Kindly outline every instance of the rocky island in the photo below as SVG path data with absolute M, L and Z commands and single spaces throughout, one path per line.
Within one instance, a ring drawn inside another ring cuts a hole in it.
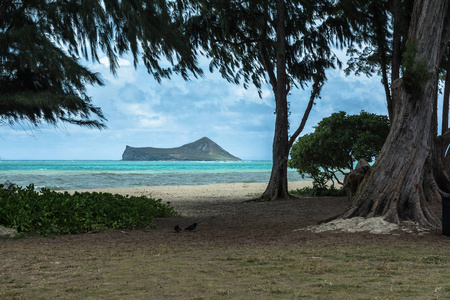
M 240 161 L 240 159 L 232 155 L 207 137 L 204 137 L 196 141 L 176 148 L 133 147 L 127 145 L 125 150 L 122 156 L 122 160 L 127 161 L 172 161 L 176 160 L 183 161 Z

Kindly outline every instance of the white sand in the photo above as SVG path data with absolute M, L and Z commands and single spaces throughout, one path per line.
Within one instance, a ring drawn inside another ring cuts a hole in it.
M 172 202 L 177 206 L 187 204 L 192 201 L 208 201 L 212 202 L 225 200 L 236 201 L 248 200 L 261 196 L 267 186 L 267 183 L 233 183 L 229 184 L 196 185 L 186 186 L 158 186 L 136 187 L 78 190 L 80 192 L 105 192 L 109 193 L 133 196 L 146 196 L 157 199 L 161 199 L 165 202 Z M 380 234 L 391 234 L 397 231 L 402 230 L 411 233 L 423 234 L 428 232 L 422 229 L 418 225 L 411 222 L 405 222 L 399 225 L 386 222 L 381 218 L 355 218 L 351 219 L 341 219 L 320 225 L 316 226 L 312 226 L 296 230 L 305 230 L 315 232 L 322 232 L 326 231 L 339 232 L 366 232 Z M 309 186 L 312 186 L 312 181 L 297 181 L 295 182 L 289 182 L 288 189 L 293 190 Z M 196 210 L 192 212 L 186 211 L 182 214 L 186 216 L 193 215 L 197 216 L 199 212 Z
M 231 183 L 229 184 L 195 185 L 185 186 L 159 186 L 137 187 L 114 188 L 81 190 L 76 191 L 103 192 L 133 196 L 148 196 L 152 198 L 161 199 L 165 202 L 168 201 L 197 201 L 220 200 L 245 200 L 255 198 L 261 195 L 267 186 L 267 183 Z M 294 182 L 289 182 L 288 187 L 289 190 L 293 190 L 309 186 L 312 186 L 312 181 L 298 181 Z
M 405 221 L 398 224 L 391 223 L 384 220 L 383 217 L 373 217 L 371 218 L 356 217 L 348 219 L 338 219 L 330 222 L 317 225 L 308 226 L 308 227 L 295 230 L 293 231 L 309 231 L 318 233 L 330 231 L 335 232 L 346 232 L 350 233 L 363 232 L 367 232 L 373 234 L 395 234 L 396 231 L 403 231 L 407 233 L 422 235 L 431 232 L 427 229 L 422 228 L 419 224 L 409 221 Z

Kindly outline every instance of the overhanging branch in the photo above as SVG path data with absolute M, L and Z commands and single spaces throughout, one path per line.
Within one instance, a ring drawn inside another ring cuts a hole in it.
M 323 83 L 323 78 L 320 76 L 315 76 L 314 78 L 314 82 L 310 97 L 309 102 L 302 119 L 301 123 L 298 128 L 291 137 L 288 143 L 289 150 L 291 148 L 296 139 L 300 134 L 303 130 L 305 126 L 311 110 L 314 104 L 315 99 L 320 95 L 321 88 Z

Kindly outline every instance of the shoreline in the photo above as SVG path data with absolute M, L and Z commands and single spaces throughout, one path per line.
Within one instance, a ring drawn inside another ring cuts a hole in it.
M 164 202 L 193 201 L 209 201 L 232 200 L 248 200 L 259 197 L 264 191 L 267 186 L 268 182 L 258 182 L 256 183 L 232 183 L 222 184 L 200 185 L 166 186 L 154 186 L 132 187 L 112 188 L 88 189 L 66 190 L 70 193 L 79 192 L 100 192 L 124 195 L 133 196 L 145 196 L 156 199 L 160 199 Z M 288 189 L 293 190 L 312 186 L 312 181 L 294 181 L 288 183 Z

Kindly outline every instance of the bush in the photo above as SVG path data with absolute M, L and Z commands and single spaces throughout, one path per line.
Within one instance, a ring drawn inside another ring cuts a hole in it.
M 159 200 L 150 199 L 144 196 L 132 197 L 102 193 L 77 192 L 72 195 L 67 192 L 59 193 L 45 188 L 36 193 L 32 184 L 25 188 L 17 187 L 11 190 L 0 189 L 0 225 L 15 229 L 19 232 L 36 232 L 40 234 L 66 234 L 113 229 L 128 229 L 154 226 L 153 221 L 155 217 L 162 217 L 171 216 L 176 214 L 173 208 L 164 204 Z
M 378 154 L 382 147 L 389 132 L 389 119 L 385 116 L 373 114 L 362 111 L 359 115 L 348 115 L 343 111 L 335 113 L 319 122 L 313 133 L 307 134 L 299 138 L 293 146 L 290 153 L 291 157 L 288 163 L 288 166 L 297 170 L 302 177 L 308 176 L 312 178 L 315 185 L 322 189 L 326 189 L 327 185 L 330 181 L 337 181 L 353 169 L 355 163 L 361 159 L 372 162 Z
M 318 196 L 327 197 L 325 196 L 332 197 L 337 197 L 346 196 L 346 195 L 345 191 L 341 188 L 338 189 L 333 186 L 329 187 L 322 187 L 318 185 L 314 184 L 313 183 L 313 187 L 306 187 L 292 191 L 290 193 L 295 196 L 303 196 L 303 197 L 307 196 L 311 197 Z

